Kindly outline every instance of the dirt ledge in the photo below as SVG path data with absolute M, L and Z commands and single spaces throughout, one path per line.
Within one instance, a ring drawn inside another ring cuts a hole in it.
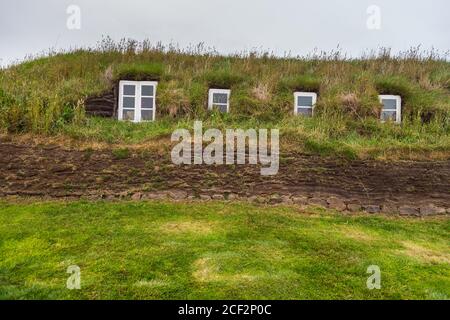
M 15 196 L 21 197 L 105 199 L 162 197 L 188 199 L 226 199 L 231 200 L 235 199 L 270 204 L 284 203 L 319 205 L 340 210 L 358 210 L 358 206 L 366 211 L 375 213 L 389 210 L 405 214 L 438 214 L 447 213 L 450 206 L 450 160 L 436 161 L 402 161 L 390 162 L 367 160 L 346 161 L 341 159 L 326 158 L 296 154 L 283 154 L 278 175 L 266 177 L 260 175 L 260 167 L 252 165 L 206 165 L 178 166 L 171 164 L 169 153 L 133 151 L 120 157 L 109 150 L 69 150 L 59 146 L 35 145 L 0 140 L 0 197 Z

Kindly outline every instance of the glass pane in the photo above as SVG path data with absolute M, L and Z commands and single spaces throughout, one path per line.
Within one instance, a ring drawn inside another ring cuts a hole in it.
M 396 121 L 396 111 L 382 111 L 381 114 L 381 120 L 386 121 L 390 120 L 395 121 Z
M 152 108 L 153 106 L 153 98 L 141 98 L 141 107 L 144 108 Z
M 383 109 L 393 109 L 395 110 L 397 105 L 397 101 L 394 99 L 384 99 L 382 100 L 383 104 Z
M 228 95 L 224 93 L 213 93 L 213 103 L 223 103 L 225 104 L 229 101 L 227 101 Z
M 134 119 L 134 110 L 128 110 L 124 109 L 123 112 L 123 114 L 122 119 L 125 120 L 129 120 L 133 121 Z
M 313 103 L 313 98 L 309 96 L 299 96 L 297 101 L 297 106 L 303 106 L 312 107 Z
M 311 117 L 312 115 L 312 108 L 297 108 L 297 114 L 300 115 L 308 117 Z
M 153 86 L 149 85 L 143 85 L 141 91 L 141 95 L 144 96 L 153 96 L 154 89 Z
M 215 104 L 214 106 L 213 104 L 213 109 L 218 109 L 220 112 L 227 113 L 227 105 L 219 105 Z
M 134 109 L 135 105 L 135 98 L 133 97 L 123 97 L 123 107 L 126 108 L 130 108 Z
M 141 120 L 144 121 L 149 121 L 153 120 L 153 110 L 141 110 Z
M 123 90 L 123 94 L 126 95 L 133 95 L 134 97 L 135 93 L 135 85 L 124 85 Z

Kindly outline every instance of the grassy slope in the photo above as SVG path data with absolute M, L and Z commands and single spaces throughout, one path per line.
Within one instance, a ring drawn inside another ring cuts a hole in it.
M 450 227 L 448 218 L 422 220 L 377 216 L 343 216 L 312 209 L 305 213 L 289 207 L 257 207 L 245 204 L 227 204 L 215 202 L 202 205 L 153 202 L 122 202 L 118 203 L 96 202 L 52 202 L 23 204 L 1 203 L 0 212 L 0 298 L 78 298 L 101 299 L 111 298 L 162 299 L 265 298 L 297 299 L 326 298 L 355 299 L 359 298 L 378 299 L 389 298 L 448 299 L 450 295 Z M 65 288 L 67 266 L 77 264 L 81 269 L 82 289 L 71 291 Z M 367 267 L 373 264 L 380 266 L 382 290 L 371 290 L 366 289 Z
M 413 50 L 400 58 L 390 57 L 385 53 L 360 60 L 344 60 L 335 54 L 304 58 L 276 58 L 266 54 L 257 54 L 223 57 L 193 49 L 189 52 L 144 45 L 139 52 L 135 52 L 135 43 L 111 43 L 106 40 L 95 50 L 82 50 L 35 59 L 0 71 L 0 132 L 30 132 L 34 134 L 59 134 L 81 140 L 115 143 L 142 143 L 171 133 L 175 127 L 191 126 L 193 119 L 204 119 L 208 127 L 278 127 L 281 131 L 283 148 L 322 154 L 341 154 L 356 157 L 385 157 L 393 152 L 404 157 L 423 153 L 432 159 L 433 153 L 448 155 L 450 148 L 449 120 L 450 102 L 450 63 L 431 56 L 422 58 L 419 52 Z M 159 82 L 157 100 L 159 122 L 139 125 L 118 124 L 113 120 L 85 119 L 82 99 L 109 89 L 116 80 L 121 78 L 158 78 Z M 403 100 L 403 124 L 399 126 L 378 123 L 376 114 L 380 107 L 377 98 L 378 93 L 402 94 Z M 294 90 L 317 90 L 320 96 L 315 119 L 292 119 L 293 94 Z M 230 115 L 210 114 L 206 112 L 207 90 L 209 86 L 232 87 L 231 110 Z M 429 125 L 420 124 L 420 114 L 431 111 L 435 116 Z

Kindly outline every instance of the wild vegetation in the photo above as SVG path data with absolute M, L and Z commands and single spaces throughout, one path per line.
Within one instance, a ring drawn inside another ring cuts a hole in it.
M 369 215 L 339 215 L 312 208 L 303 211 L 289 207 L 262 207 L 241 203 L 210 202 L 206 204 L 155 202 L 75 202 L 0 203 L 0 299 L 450 299 L 450 277 L 449 226 L 448 219 L 440 218 L 416 219 Z M 81 290 L 66 289 L 67 268 L 72 265 L 79 266 L 81 274 Z M 381 273 L 381 289 L 368 290 L 366 283 L 370 275 L 367 270 L 371 264 L 379 266 Z
M 205 127 L 256 127 L 281 128 L 282 146 L 314 153 L 336 153 L 361 157 L 384 157 L 390 153 L 401 154 L 406 158 L 419 154 L 429 157 L 433 154 L 448 157 L 450 150 L 450 66 L 448 55 L 422 51 L 418 48 L 393 56 L 387 48 L 357 59 L 348 58 L 340 52 L 318 53 L 303 57 L 278 57 L 266 52 L 253 52 L 224 56 L 201 45 L 183 50 L 173 46 L 151 45 L 147 40 L 141 43 L 131 40 L 115 42 L 106 37 L 96 48 L 50 54 L 13 65 L 0 71 L 0 129 L 3 134 L 64 135 L 78 140 L 99 141 L 110 143 L 140 143 L 169 135 L 177 127 L 190 127 L 194 119 L 205 120 Z M 157 107 L 157 122 L 141 124 L 119 123 L 115 120 L 89 118 L 84 113 L 84 102 L 87 97 L 110 90 L 119 79 L 158 80 Z M 379 123 L 378 118 L 381 107 L 377 96 L 384 93 L 399 94 L 403 100 L 402 124 Z M 318 91 L 319 97 L 314 118 L 306 119 L 293 117 L 293 94 L 294 90 Z M 221 114 L 207 111 L 207 92 L 210 87 L 231 88 L 231 114 Z

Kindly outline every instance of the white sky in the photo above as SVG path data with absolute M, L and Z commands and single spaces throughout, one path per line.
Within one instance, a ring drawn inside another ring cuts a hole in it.
M 115 39 L 130 37 L 139 40 L 149 38 L 152 42 L 177 43 L 182 47 L 203 42 L 223 53 L 228 53 L 258 48 L 272 50 L 279 55 L 290 51 L 293 55 L 309 53 L 315 48 L 322 50 L 335 49 L 338 45 L 351 55 L 358 56 L 365 50 L 383 46 L 392 48 L 394 52 L 419 45 L 426 49 L 433 47 L 442 51 L 450 50 L 450 0 L 255 0 L 129 0 L 125 1 L 99 0 L 0 0 L 0 64 L 4 65 L 23 58 L 28 54 L 35 54 L 51 48 L 57 49 L 94 44 L 104 36 L 108 35 Z M 68 5 L 77 5 L 81 10 L 81 30 L 69 30 L 66 25 L 69 16 L 66 12 Z M 381 10 L 381 30 L 371 30 L 367 28 L 367 8 L 371 5 L 377 5 Z

